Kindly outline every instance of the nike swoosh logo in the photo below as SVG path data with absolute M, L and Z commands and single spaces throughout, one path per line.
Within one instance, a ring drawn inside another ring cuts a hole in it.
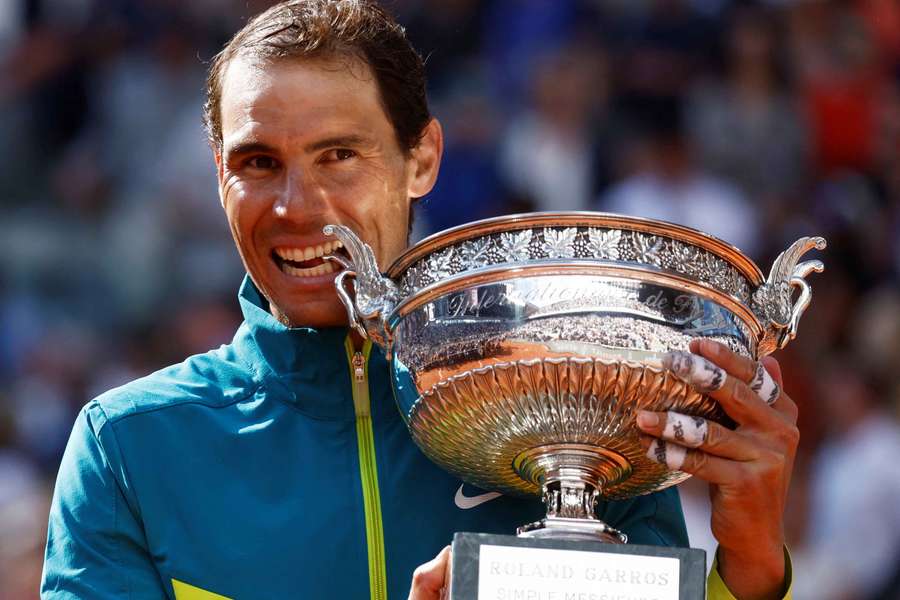
M 454 500 L 457 507 L 464 510 L 471 509 L 479 505 L 499 497 L 503 494 L 496 492 L 489 492 L 474 496 L 466 496 L 463 492 L 463 485 L 460 486 L 455 495 Z

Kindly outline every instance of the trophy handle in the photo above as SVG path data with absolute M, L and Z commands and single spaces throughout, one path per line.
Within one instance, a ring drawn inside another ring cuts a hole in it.
M 372 248 L 360 239 L 350 228 L 342 225 L 326 225 L 323 229 L 325 235 L 337 237 L 350 255 L 351 261 L 338 255 L 331 255 L 323 258 L 338 263 L 344 269 L 335 279 L 336 291 L 347 312 L 349 325 L 364 338 L 368 338 L 390 353 L 391 335 L 387 321 L 389 316 L 398 302 L 399 292 L 394 282 L 380 273 Z M 352 282 L 352 295 L 348 290 L 347 281 Z
M 752 308 L 764 327 L 764 333 L 760 341 L 758 353 L 761 357 L 784 347 L 796 337 L 800 319 L 811 300 L 811 288 L 805 279 L 811 272 L 823 272 L 824 264 L 819 260 L 799 262 L 800 258 L 812 249 L 824 250 L 827 244 L 823 237 L 802 237 L 776 258 L 766 281 L 753 293 Z M 795 302 L 793 296 L 798 288 L 800 293 Z

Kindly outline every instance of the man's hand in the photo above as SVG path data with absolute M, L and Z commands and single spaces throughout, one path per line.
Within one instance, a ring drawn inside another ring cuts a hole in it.
M 440 600 L 442 591 L 445 585 L 445 578 L 450 556 L 450 546 L 445 546 L 434 559 L 417 567 L 414 572 L 409 600 Z
M 690 346 L 692 353 L 671 353 L 664 361 L 665 365 L 697 389 L 716 400 L 737 425 L 734 431 L 709 421 L 672 412 L 662 413 L 643 411 L 638 415 L 638 425 L 646 435 L 641 440 L 650 458 L 667 465 L 671 469 L 691 473 L 709 482 L 712 508 L 712 531 L 719 543 L 718 560 L 719 573 L 731 592 L 740 600 L 781 599 L 785 591 L 785 575 L 783 514 L 799 436 L 796 424 L 798 407 L 783 391 L 780 367 L 772 357 L 765 357 L 759 363 L 735 354 L 722 345 L 709 340 L 694 340 Z

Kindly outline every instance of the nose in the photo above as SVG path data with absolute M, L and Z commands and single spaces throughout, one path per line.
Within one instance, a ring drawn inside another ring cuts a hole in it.
M 294 169 L 286 172 L 283 186 L 273 205 L 274 214 L 279 218 L 290 218 L 297 215 L 301 212 L 306 215 L 314 214 L 325 210 L 326 204 L 322 190 L 317 184 L 300 169 Z

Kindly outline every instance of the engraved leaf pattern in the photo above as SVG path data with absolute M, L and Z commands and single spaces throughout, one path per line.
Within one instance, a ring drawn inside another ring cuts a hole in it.
M 664 239 L 657 236 L 635 235 L 635 248 L 637 260 L 641 262 L 658 265 L 660 261 L 659 253 L 662 249 Z
M 694 248 L 685 244 L 677 243 L 673 243 L 673 251 L 674 265 L 676 270 L 691 275 L 696 275 L 703 268 L 698 264 L 699 260 L 698 251 Z
M 454 274 L 452 263 L 454 252 L 453 248 L 449 248 L 442 252 L 437 253 L 433 256 L 430 262 L 430 271 L 436 280 L 440 280 L 448 277 Z
M 575 256 L 575 248 L 574 244 L 577 231 L 575 228 L 567 228 L 558 230 L 546 228 L 544 230 L 544 237 L 543 250 L 548 254 L 550 258 L 571 258 Z
M 404 283 L 403 287 L 405 294 L 409 294 L 422 287 L 423 287 L 423 280 L 421 272 L 421 263 L 418 263 L 408 269 L 403 279 Z
M 711 281 L 717 288 L 728 290 L 730 270 L 724 261 L 716 257 L 710 257 L 711 275 Z
M 506 262 L 514 262 L 526 260 L 530 259 L 530 252 L 529 248 L 533 235 L 533 230 L 523 230 L 519 232 L 513 232 L 503 233 L 500 238 L 503 258 Z
M 591 229 L 588 231 L 589 247 L 595 258 L 600 258 L 616 260 L 620 258 L 619 245 L 622 235 L 621 230 L 612 230 L 604 231 L 596 229 Z
M 717 269 L 716 260 L 714 256 L 708 253 L 704 253 L 701 260 L 701 276 L 707 281 L 712 282 Z
M 490 245 L 490 238 L 482 238 L 466 242 L 462 249 L 462 258 L 466 268 L 476 268 L 489 265 L 491 262 L 489 255 Z

